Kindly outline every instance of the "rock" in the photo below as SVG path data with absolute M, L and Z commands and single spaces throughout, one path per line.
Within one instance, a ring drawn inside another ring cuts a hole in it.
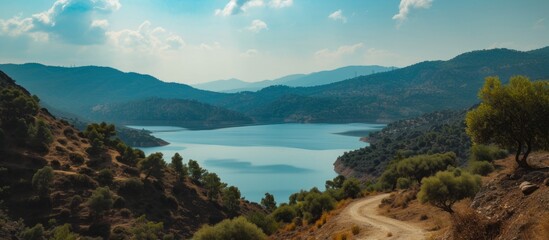
M 549 178 L 546 178 L 543 182 L 544 185 L 549 186 Z
M 538 189 L 539 188 L 538 186 L 527 181 L 523 181 L 519 186 L 524 195 L 528 195 L 532 193 Z

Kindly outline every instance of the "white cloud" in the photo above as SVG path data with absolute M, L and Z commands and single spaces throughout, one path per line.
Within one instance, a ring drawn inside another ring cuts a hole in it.
M 422 8 L 427 9 L 431 7 L 432 3 L 435 0 L 401 0 L 400 2 L 399 9 L 399 13 L 395 14 L 392 18 L 393 19 L 402 22 L 406 20 L 411 9 L 415 8 L 417 9 Z
M 145 21 L 139 26 L 137 30 L 126 29 L 119 31 L 111 31 L 107 33 L 113 45 L 125 50 L 130 51 L 153 52 L 167 50 L 176 50 L 182 48 L 185 44 L 184 40 L 179 36 L 173 33 L 167 31 L 161 27 L 155 27 L 154 29 L 149 21 Z
M 268 29 L 268 28 L 267 24 L 263 21 L 258 19 L 254 19 L 256 20 L 253 20 L 248 28 L 247 28 L 248 30 L 253 32 L 256 33 L 260 32 L 260 31 Z
M 259 52 L 258 50 L 254 49 L 249 49 L 247 50 L 241 54 L 241 56 L 246 57 L 251 57 L 258 54 Z
M 272 0 L 269 2 L 269 6 L 273 8 L 280 8 L 289 7 L 293 5 L 293 0 Z
M 264 5 L 264 4 L 263 0 L 229 0 L 229 2 L 227 3 L 223 9 L 216 9 L 215 11 L 215 15 L 218 16 L 229 16 L 239 14 L 239 13 L 247 11 L 249 9 L 256 7 L 260 7 Z
M 362 43 L 355 43 L 357 44 L 349 45 L 344 45 L 333 51 L 326 48 L 327 49 L 322 49 L 316 52 L 315 56 L 319 58 L 340 58 L 345 55 L 353 54 L 354 53 L 358 50 L 362 48 L 363 48 L 364 44 Z
M 63 41 L 75 44 L 95 44 L 104 42 L 106 39 L 105 33 L 108 26 L 108 21 L 103 19 L 95 19 L 96 16 L 109 14 L 121 8 L 120 0 L 57 0 L 50 9 L 33 15 L 27 18 L 14 17 L 8 20 L 0 20 L 0 28 L 3 33 L 12 36 L 16 36 L 24 34 L 28 34 L 33 37 L 38 35 L 42 39 L 47 39 L 51 35 Z M 44 38 L 44 33 L 49 36 Z
M 343 21 L 341 22 L 345 23 L 347 22 L 347 18 L 343 15 L 343 11 L 340 9 L 330 14 L 328 17 L 329 18 L 335 21 Z

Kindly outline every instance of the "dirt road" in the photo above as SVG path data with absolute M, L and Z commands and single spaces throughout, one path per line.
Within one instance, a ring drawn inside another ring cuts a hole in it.
M 366 235 L 358 239 L 386 239 L 419 240 L 426 238 L 426 232 L 421 228 L 411 224 L 384 216 L 378 215 L 378 206 L 381 202 L 382 199 L 389 196 L 389 194 L 383 194 L 359 200 L 350 204 L 341 214 L 345 218 L 350 218 L 355 224 L 373 229 Z

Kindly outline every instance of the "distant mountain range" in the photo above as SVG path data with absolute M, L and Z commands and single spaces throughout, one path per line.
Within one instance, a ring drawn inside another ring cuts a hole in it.
M 369 66 L 348 66 L 331 70 L 316 72 L 308 74 L 293 74 L 271 80 L 265 80 L 257 82 L 247 82 L 237 79 L 220 80 L 199 84 L 193 85 L 193 87 L 200 89 L 219 92 L 235 93 L 245 91 L 256 91 L 270 86 L 283 85 L 293 87 L 306 87 L 322 85 L 341 81 L 359 76 L 363 76 L 381 72 L 384 72 L 396 69 L 395 67 Z
M 391 71 L 362 76 L 341 81 L 334 78 L 334 83 L 310 87 L 271 86 L 255 92 L 223 93 L 201 90 L 183 84 L 163 82 L 151 76 L 134 73 L 124 73 L 112 68 L 100 67 L 81 67 L 71 68 L 53 67 L 36 64 L 24 64 L 20 65 L 8 64 L 0 65 L 0 69 L 10 75 L 21 85 L 40 97 L 43 101 L 64 111 L 72 112 L 93 120 L 100 120 L 107 116 L 98 115 L 96 110 L 104 106 L 112 106 L 154 98 L 192 100 L 206 104 L 191 104 L 196 111 L 204 113 L 210 111 L 196 108 L 223 109 L 224 116 L 216 116 L 217 120 L 226 118 L 240 121 L 241 116 L 252 119 L 247 123 L 315 122 L 389 122 L 443 109 L 461 109 L 466 108 L 478 102 L 477 93 L 487 76 L 499 76 L 505 84 L 512 75 L 525 75 L 534 80 L 549 78 L 549 47 L 525 52 L 506 49 L 479 50 L 463 54 L 447 61 L 427 61 Z M 139 108 L 161 108 L 165 104 L 161 100 L 142 105 L 132 104 L 133 111 L 147 111 Z M 132 115 L 125 116 L 121 113 L 115 117 L 120 121 L 130 119 L 138 120 Z M 289 83 L 305 77 L 287 77 Z M 192 121 L 206 121 L 206 115 Z M 177 125 L 185 126 L 185 120 L 181 120 Z M 182 111 L 174 108 L 166 111 Z M 191 107 L 185 110 L 191 113 Z M 235 111 L 242 116 L 234 115 Z

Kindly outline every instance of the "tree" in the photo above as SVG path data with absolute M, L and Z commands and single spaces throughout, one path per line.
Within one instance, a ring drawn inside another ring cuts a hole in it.
M 265 193 L 265 197 L 261 199 L 261 205 L 270 212 L 274 211 L 276 208 L 276 202 L 273 195 L 269 193 Z
M 188 171 L 190 172 L 191 178 L 191 179 L 195 181 L 199 181 L 206 172 L 206 170 L 202 169 L 198 163 L 197 161 L 190 159 L 188 163 Z
M 188 169 L 186 165 L 184 164 L 183 163 L 183 159 L 179 153 L 175 153 L 173 157 L 171 158 L 172 160 L 171 165 L 172 167 L 178 175 L 179 178 L 181 179 L 185 179 L 188 175 Z
M 151 221 L 148 221 L 145 216 L 146 215 L 143 215 L 138 218 L 137 218 L 134 226 L 131 230 L 132 234 L 133 232 L 134 238 L 132 239 L 141 240 L 155 240 L 160 239 L 160 235 L 163 229 L 163 223 L 161 222 L 156 223 Z
M 454 213 L 452 207 L 454 203 L 465 198 L 474 197 L 479 190 L 481 185 L 481 178 L 477 175 L 473 175 L 467 172 L 463 172 L 456 168 L 454 171 L 443 171 L 439 172 L 434 176 L 429 177 L 422 180 L 421 188 L 417 196 L 421 203 L 425 203 L 427 202 L 450 213 Z
M 238 188 L 234 186 L 230 186 L 230 187 L 224 189 L 222 194 L 223 204 L 231 213 L 235 213 L 239 210 L 240 206 L 240 202 L 241 194 Z
M 30 145 L 40 151 L 46 151 L 48 148 L 49 144 L 53 141 L 53 137 L 50 129 L 46 123 L 43 119 L 39 119 L 33 124 L 31 124 L 28 130 L 29 140 Z
M 87 202 L 88 205 L 91 211 L 93 211 L 94 215 L 97 216 L 102 216 L 104 212 L 109 210 L 112 208 L 113 204 L 113 196 L 108 187 L 99 187 L 93 191 L 91 196 Z
M 326 190 L 327 189 L 338 189 L 342 187 L 345 180 L 346 180 L 345 176 L 341 175 L 339 175 L 332 180 L 327 180 L 325 183 Z
M 353 178 L 351 178 L 346 180 L 345 180 L 342 186 L 343 193 L 346 198 L 355 198 L 359 196 L 361 192 L 360 183 L 357 179 Z
M 310 192 L 305 198 L 303 208 L 303 210 L 310 214 L 307 220 L 311 222 L 315 221 L 320 218 L 323 212 L 327 212 L 335 208 L 336 201 L 327 193 L 322 193 Z
M 199 229 L 194 235 L 192 239 L 197 240 L 219 240 L 228 239 L 251 240 L 260 240 L 267 239 L 267 236 L 255 225 L 249 222 L 243 217 L 239 217 L 232 219 L 227 219 L 213 226 L 206 225 Z
M 155 176 L 158 180 L 159 179 L 163 177 L 163 170 L 166 166 L 166 164 L 164 160 L 163 159 L 163 154 L 159 152 L 158 152 L 150 154 L 147 158 L 141 160 L 138 164 L 138 168 L 143 172 L 146 174 L 145 179 L 146 181 L 150 175 Z
M 207 195 L 209 200 L 212 201 L 217 199 L 221 190 L 222 189 L 227 185 L 223 183 L 220 180 L 220 179 L 216 173 L 206 173 L 202 179 L 203 185 L 207 191 Z
M 272 212 L 272 215 L 275 220 L 279 222 L 283 222 L 288 223 L 292 222 L 292 221 L 297 215 L 297 211 L 292 206 L 288 205 L 283 205 Z
M 472 139 L 474 143 L 481 144 L 487 144 L 494 143 L 504 148 L 516 150 L 515 160 L 521 168 L 530 168 L 527 162 L 527 158 L 531 151 L 538 149 L 549 149 L 549 81 L 544 81 L 532 82 L 527 78 L 523 76 L 516 76 L 511 78 L 509 85 L 503 86 L 497 77 L 492 77 L 486 78 L 485 84 L 479 93 L 479 97 L 482 101 L 480 105 L 476 108 L 467 113 L 466 120 L 467 127 L 466 132 Z
M 37 171 L 33 176 L 32 181 L 32 185 L 38 192 L 40 196 L 46 196 L 49 194 L 49 190 L 51 183 L 53 179 L 53 170 L 50 166 L 46 166 L 41 169 L 37 170 Z

